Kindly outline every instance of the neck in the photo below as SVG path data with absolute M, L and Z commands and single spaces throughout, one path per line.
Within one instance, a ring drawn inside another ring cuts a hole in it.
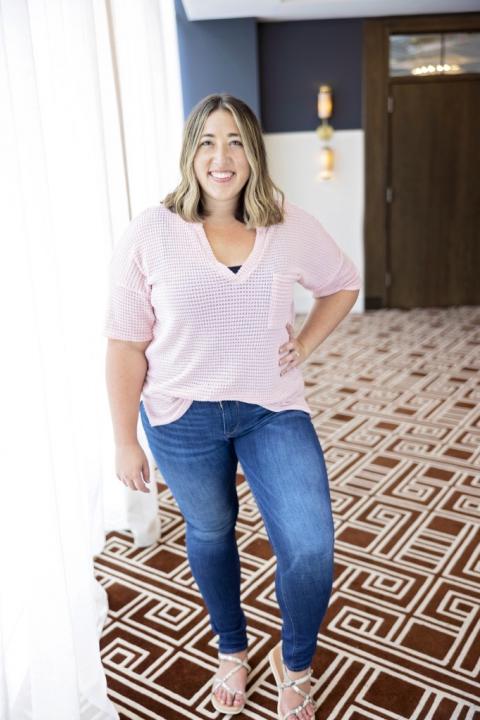
M 203 202 L 205 210 L 209 214 L 205 217 L 205 221 L 212 225 L 231 225 L 239 222 L 234 215 L 237 207 L 238 197 L 231 200 L 216 202 L 212 203 L 204 198 Z
M 230 216 L 228 217 L 209 216 L 204 220 L 204 224 L 212 227 L 227 228 L 231 227 L 235 225 L 243 224 L 235 218 Z

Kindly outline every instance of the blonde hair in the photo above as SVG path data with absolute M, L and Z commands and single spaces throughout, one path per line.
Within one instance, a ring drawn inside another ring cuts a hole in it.
M 248 105 L 241 100 L 227 93 L 206 95 L 191 111 L 184 126 L 180 162 L 181 180 L 177 187 L 163 199 L 163 205 L 189 222 L 200 222 L 209 215 L 203 204 L 201 190 L 193 168 L 193 162 L 207 117 L 215 110 L 222 109 L 230 111 L 238 127 L 247 160 L 251 170 L 250 175 L 240 195 L 235 217 L 246 224 L 248 229 L 280 223 L 284 222 L 284 193 L 274 184 L 268 172 L 265 146 L 259 121 Z M 274 191 L 278 193 L 277 199 Z

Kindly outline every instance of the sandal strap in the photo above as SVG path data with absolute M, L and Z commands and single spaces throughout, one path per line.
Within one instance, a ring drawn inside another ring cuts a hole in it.
M 288 674 L 288 670 L 284 664 L 284 673 L 287 678 L 289 678 L 288 681 L 283 682 L 279 685 L 283 688 L 286 687 L 291 687 L 295 690 L 302 692 L 300 689 L 295 686 L 297 685 L 311 680 L 311 677 L 313 670 L 312 668 L 309 668 L 307 673 L 303 676 L 298 678 L 291 679 Z
M 219 653 L 218 655 L 219 659 L 224 660 L 228 660 L 238 665 L 238 668 L 234 668 L 229 671 L 231 673 L 236 672 L 240 667 L 244 667 L 247 671 L 251 672 L 251 667 L 248 662 L 237 657 L 229 654 Z
M 298 685 L 305 682 L 310 681 L 313 670 L 311 666 L 303 676 L 293 679 L 289 678 L 288 669 L 283 662 L 284 671 L 284 675 L 290 679 L 280 683 L 279 686 L 281 689 L 290 688 L 294 690 L 297 694 L 301 695 L 304 699 L 302 704 L 284 714 L 283 719 L 281 720 L 287 720 L 292 715 L 297 716 L 310 702 L 316 710 L 317 707 L 316 702 L 310 694 L 301 689 Z
M 218 655 L 220 660 L 228 660 L 235 663 L 237 667 L 232 668 L 226 673 L 224 677 L 215 676 L 213 679 L 213 693 L 220 686 L 224 687 L 229 693 L 233 694 L 237 693 L 238 694 L 245 695 L 244 690 L 237 690 L 231 687 L 226 681 L 243 666 L 250 673 L 251 667 L 248 662 L 230 654 L 219 653 Z
M 298 715 L 310 702 L 316 711 L 317 707 L 316 703 L 310 695 L 307 695 L 303 703 L 300 705 L 284 714 L 283 720 L 287 720 L 292 715 L 298 716 Z
M 294 689 L 301 689 L 296 687 L 298 684 L 302 684 L 310 679 L 310 675 L 309 674 L 297 679 L 290 679 L 292 680 L 282 682 L 280 685 L 282 688 L 291 687 Z
M 230 694 L 234 695 L 236 694 L 245 695 L 245 692 L 243 690 L 237 689 L 232 688 L 224 679 L 220 678 L 214 678 L 212 692 L 215 693 L 219 686 L 224 687 Z

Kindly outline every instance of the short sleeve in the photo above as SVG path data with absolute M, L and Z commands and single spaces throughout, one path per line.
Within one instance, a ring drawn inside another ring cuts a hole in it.
M 104 336 L 114 339 L 142 342 L 153 339 L 153 326 L 155 322 L 155 314 L 151 302 L 151 287 L 147 284 L 145 275 L 142 269 L 142 263 L 139 249 L 141 238 L 142 224 L 138 215 L 130 223 L 115 247 L 110 261 L 107 305 L 103 332 Z
M 301 276 L 298 282 L 304 287 L 310 290 L 315 298 L 327 296 L 342 290 L 357 290 L 361 288 L 362 284 L 359 273 L 353 262 L 314 216 L 295 206 L 298 223 L 297 234 L 297 259 Z

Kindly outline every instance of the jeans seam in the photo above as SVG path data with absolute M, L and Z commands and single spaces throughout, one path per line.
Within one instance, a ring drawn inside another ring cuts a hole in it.
M 283 577 L 281 573 L 279 573 L 280 587 L 286 609 L 292 626 L 293 638 L 293 645 L 292 656 L 296 655 L 295 654 L 296 644 L 296 638 L 295 627 L 290 610 L 288 606 L 286 595 L 283 585 Z M 282 645 L 282 661 L 284 661 L 283 650 L 283 642 Z
M 228 434 L 226 430 L 225 419 L 225 415 L 223 405 L 221 401 L 219 401 L 221 406 L 224 432 L 225 439 L 232 439 L 234 436 L 236 431 L 239 426 L 240 422 L 240 413 L 238 401 L 236 401 L 236 408 L 237 414 L 236 423 L 234 427 Z
M 221 400 L 220 402 L 222 418 L 223 430 L 224 438 L 227 439 L 228 439 L 226 431 L 225 420 L 224 410 L 223 405 Z
M 294 655 L 296 648 L 296 639 L 295 626 L 293 622 L 292 617 L 286 598 L 286 594 L 283 587 L 283 577 L 279 569 L 278 560 L 277 561 L 277 570 L 276 570 L 279 582 L 279 586 L 281 594 L 283 598 L 285 607 L 290 621 L 292 626 L 293 636 L 293 648 L 292 655 Z M 257 505 L 258 509 L 263 521 L 264 526 L 267 532 L 268 537 L 273 550 L 275 552 L 273 541 L 268 532 L 266 518 L 264 518 L 259 506 Z M 247 464 L 243 461 L 242 466 L 248 481 L 249 469 L 247 469 Z M 283 660 L 283 642 L 282 644 L 282 662 Z
M 238 401 L 235 401 L 236 405 L 237 417 L 237 421 L 232 431 L 232 436 L 234 435 L 238 428 L 240 423 L 240 412 L 239 405 Z

